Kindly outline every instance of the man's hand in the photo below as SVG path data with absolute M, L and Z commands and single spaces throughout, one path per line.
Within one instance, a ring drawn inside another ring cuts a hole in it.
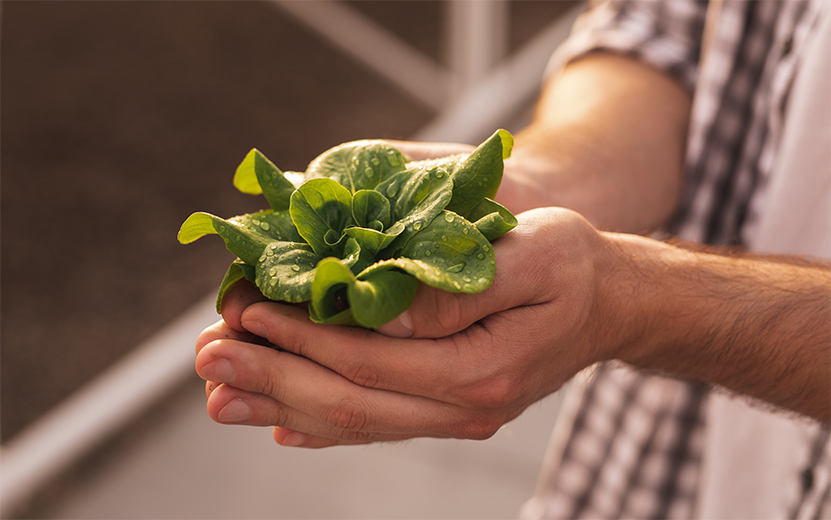
M 487 291 L 475 295 L 449 293 L 422 286 L 408 314 L 408 324 L 397 332 L 412 339 L 391 338 L 366 329 L 312 324 L 305 308 L 266 302 L 246 306 L 258 297 L 245 288 L 228 292 L 223 310 L 224 321 L 205 331 L 198 339 L 196 369 L 208 382 L 208 412 L 217 422 L 256 425 L 276 425 L 275 438 L 282 444 L 312 447 L 425 437 L 487 438 L 533 403 L 557 389 L 577 371 L 615 353 L 599 348 L 624 343 L 631 329 L 613 322 L 612 295 L 625 288 L 625 284 L 608 284 L 608 254 L 609 242 L 580 216 L 567 210 L 549 209 L 521 214 L 519 227 L 495 242 L 498 276 Z M 280 350 L 263 347 L 251 342 L 252 333 L 277 346 Z M 605 337 L 614 330 L 615 342 Z

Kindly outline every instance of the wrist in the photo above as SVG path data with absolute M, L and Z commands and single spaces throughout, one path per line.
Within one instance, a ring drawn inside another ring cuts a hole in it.
M 598 260 L 599 283 L 597 316 L 608 316 L 608 324 L 598 326 L 603 330 L 598 342 L 604 346 L 604 359 L 616 359 L 639 368 L 661 370 L 665 347 L 676 343 L 680 331 L 686 330 L 691 309 L 678 310 L 675 298 L 681 288 L 672 282 L 683 276 L 684 265 L 692 254 L 656 240 L 636 235 L 616 233 L 602 233 L 607 245 Z M 672 354 L 677 358 L 681 353 L 676 351 Z

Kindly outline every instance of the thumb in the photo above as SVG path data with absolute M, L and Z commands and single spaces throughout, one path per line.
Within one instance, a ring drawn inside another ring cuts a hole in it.
M 504 309 L 499 303 L 500 298 L 494 298 L 490 289 L 478 294 L 453 293 L 420 284 L 411 307 L 391 321 L 375 330 L 387 336 L 399 338 L 440 338 L 462 331 L 477 321 L 493 313 Z

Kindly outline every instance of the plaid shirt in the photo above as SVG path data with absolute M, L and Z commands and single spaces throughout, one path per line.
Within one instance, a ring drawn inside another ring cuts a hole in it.
M 625 53 L 669 73 L 694 96 L 685 167 L 685 186 L 681 204 L 668 230 L 682 238 L 708 244 L 743 245 L 759 211 L 759 193 L 771 171 L 783 127 L 783 113 L 799 61 L 797 51 L 816 23 L 821 1 L 731 1 L 706 3 L 692 0 L 660 2 L 615 1 L 591 4 L 576 22 L 571 36 L 554 54 L 549 70 L 559 68 L 573 58 L 598 50 Z M 534 498 L 522 509 L 524 517 L 581 518 L 690 518 L 695 515 L 710 389 L 704 385 L 642 374 L 619 364 L 603 364 L 579 375 L 571 385 Z M 802 481 L 801 494 L 786 514 L 799 519 L 829 515 L 829 481 L 815 482 L 813 470 L 829 471 L 827 429 L 810 439 L 811 466 L 791 478 Z

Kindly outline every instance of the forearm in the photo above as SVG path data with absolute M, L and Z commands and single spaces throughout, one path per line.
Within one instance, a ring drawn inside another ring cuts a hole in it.
M 626 260 L 628 268 L 614 278 L 614 290 L 620 297 L 631 300 L 634 319 L 628 320 L 626 342 L 614 356 L 635 366 L 704 381 L 828 422 L 831 418 L 831 271 L 828 264 L 791 257 L 768 258 L 745 255 L 741 258 L 686 250 L 639 237 L 614 235 L 612 251 Z
M 634 232 L 648 231 L 661 224 L 673 210 L 678 195 L 685 140 L 691 101 L 687 92 L 665 75 L 629 58 L 608 54 L 593 54 L 569 65 L 564 71 L 546 85 L 532 124 L 517 135 L 513 153 L 506 166 L 507 179 L 496 198 L 515 212 L 545 206 L 563 206 L 581 213 L 600 229 Z

